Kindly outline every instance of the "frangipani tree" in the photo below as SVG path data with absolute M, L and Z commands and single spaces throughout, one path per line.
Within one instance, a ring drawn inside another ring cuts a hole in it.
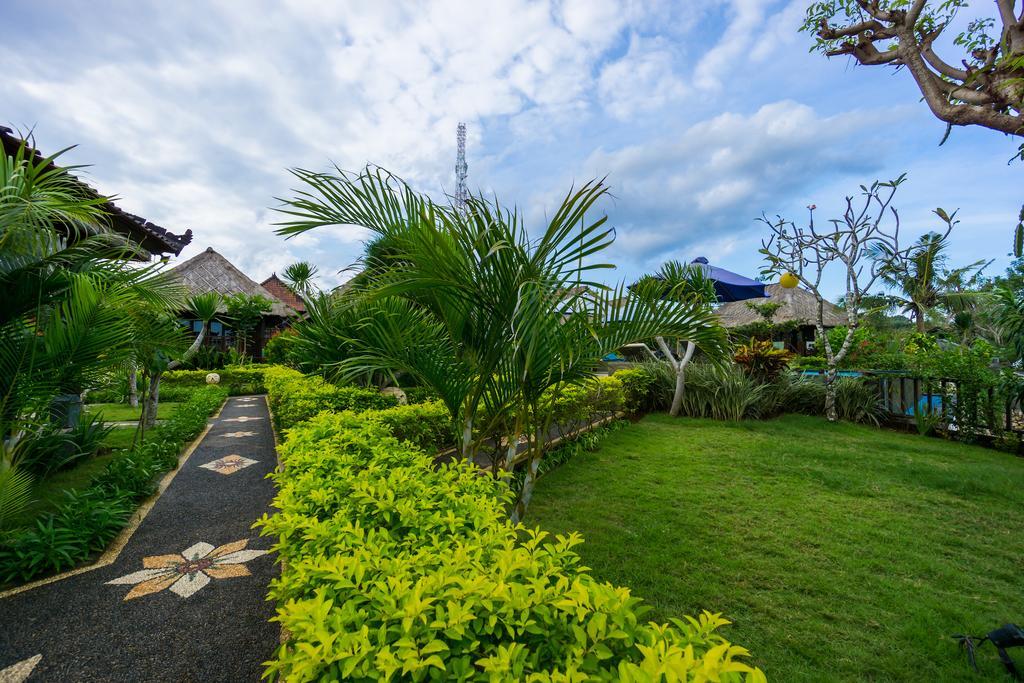
M 450 408 L 464 458 L 472 459 L 482 444 L 503 435 L 513 457 L 521 436 L 527 436 L 527 471 L 514 515 L 520 519 L 525 512 L 547 438 L 544 394 L 594 377 L 601 357 L 625 344 L 657 336 L 690 339 L 714 358 L 725 355 L 726 337 L 707 309 L 691 302 L 656 300 L 635 295 L 623 287 L 609 287 L 593 279 L 592 272 L 612 266 L 589 261 L 612 243 L 615 231 L 605 226 L 606 216 L 590 222 L 583 217 L 608 190 L 601 181 L 593 181 L 569 192 L 537 238 L 528 235 L 520 212 L 480 197 L 470 197 L 463 212 L 432 201 L 386 171 L 372 167 L 359 174 L 292 171 L 303 185 L 281 210 L 290 217 L 278 232 L 291 236 L 323 225 L 357 225 L 368 229 L 378 244 L 386 244 L 387 263 L 367 263 L 370 276 L 353 304 L 363 307 L 364 317 L 339 340 L 354 351 L 335 365 L 342 375 L 358 375 L 371 371 L 402 370 L 433 389 Z
M 838 375 L 838 365 L 847 355 L 863 314 L 864 299 L 895 263 L 905 259 L 912 248 L 901 246 L 899 213 L 892 206 L 893 198 L 906 176 L 902 175 L 894 180 L 861 187 L 861 200 L 855 201 L 853 195 L 845 198 L 845 210 L 840 218 L 829 220 L 830 227 L 820 228 L 814 222 L 814 206 L 809 206 L 810 217 L 806 228 L 778 216 L 773 221 L 764 216 L 760 219 L 769 228 L 769 236 L 763 240 L 761 251 L 768 263 L 763 273 L 778 276 L 791 272 L 815 296 L 817 307 L 814 322 L 818 339 L 825 353 L 827 367 L 824 376 L 826 390 L 825 407 L 826 417 L 831 421 L 837 421 L 835 381 Z M 823 275 L 834 263 L 845 282 L 845 311 L 847 319 L 846 335 L 838 349 L 833 346 L 824 328 Z M 889 255 L 888 259 L 878 258 L 879 253 Z M 939 209 L 936 213 L 942 217 L 946 213 Z
M 664 299 L 678 301 L 687 301 L 710 310 L 716 299 L 714 284 L 702 268 L 689 264 L 684 264 L 677 260 L 665 262 L 655 275 L 644 277 L 633 286 L 633 290 L 639 295 L 651 299 Z M 692 340 L 680 338 L 667 341 L 664 336 L 658 335 L 654 339 L 665 360 L 672 367 L 676 378 L 670 412 L 673 417 L 680 414 L 685 387 L 685 375 L 686 369 L 692 359 L 697 346 Z

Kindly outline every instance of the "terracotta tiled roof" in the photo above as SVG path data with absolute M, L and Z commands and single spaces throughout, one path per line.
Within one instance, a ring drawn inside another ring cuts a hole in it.
M 116 232 L 123 235 L 152 254 L 180 254 L 181 250 L 192 241 L 192 231 L 188 230 L 182 235 L 174 234 L 162 227 L 121 209 L 112 202 L 107 202 L 102 208 L 109 215 L 112 229 Z M 24 141 L 10 128 L 0 126 L 0 140 L 5 154 L 13 155 Z M 83 181 L 76 179 L 83 189 L 92 196 L 99 197 L 100 193 Z M 34 145 L 34 140 L 27 143 L 37 161 L 42 161 L 45 157 Z
M 306 308 L 302 299 L 295 294 L 287 285 L 287 284 L 274 273 L 260 284 L 276 297 L 290 306 L 296 311 L 300 313 L 306 313 Z

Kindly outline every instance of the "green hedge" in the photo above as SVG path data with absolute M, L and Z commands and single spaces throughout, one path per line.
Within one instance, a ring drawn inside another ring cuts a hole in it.
M 207 386 L 206 378 L 211 372 L 220 375 L 220 381 L 218 385 L 227 389 L 230 395 L 258 394 L 265 393 L 264 373 L 268 367 L 264 365 L 245 365 L 243 366 L 228 366 L 219 370 L 175 370 L 165 373 L 161 382 L 161 396 L 169 389 L 174 389 L 180 387 L 196 387 Z
M 716 630 L 727 621 L 709 613 L 664 625 L 643 622 L 646 607 L 626 589 L 597 581 L 587 571 L 572 548 L 582 540 L 577 536 L 546 538 L 543 532 L 509 524 L 506 511 L 510 498 L 508 486 L 463 463 L 435 467 L 432 459 L 408 443 L 398 442 L 382 421 L 347 413 L 319 415 L 291 429 L 279 453 L 284 468 L 272 475 L 278 486 L 276 513 L 257 522 L 263 535 L 275 536 L 283 573 L 271 583 L 270 598 L 277 603 L 277 620 L 289 636 L 268 665 L 268 676 L 290 681 L 407 679 L 412 680 L 532 680 L 539 681 L 616 680 L 635 681 L 676 680 L 763 681 L 763 675 L 740 661 L 747 651 L 726 642 Z
M 113 459 L 85 490 L 67 493 L 65 501 L 54 511 L 37 519 L 34 526 L 8 533 L 0 538 L 0 584 L 28 581 L 41 576 L 66 570 L 89 559 L 93 554 L 102 551 L 127 523 L 139 502 L 155 492 L 159 475 L 176 467 L 181 449 L 205 428 L 208 418 L 226 399 L 224 388 L 206 387 L 192 392 L 191 397 L 178 408 L 177 412 L 148 435 L 146 442 Z
M 273 414 L 275 426 L 279 431 L 289 428 L 313 417 L 323 411 L 338 411 L 351 410 L 357 412 L 368 410 L 379 410 L 398 406 L 396 397 L 382 395 L 376 391 L 362 388 L 336 386 L 317 376 L 307 376 L 298 371 L 280 366 L 269 366 L 263 372 L 270 407 Z

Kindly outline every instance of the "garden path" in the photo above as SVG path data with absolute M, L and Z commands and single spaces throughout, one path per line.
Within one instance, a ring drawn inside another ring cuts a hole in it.
M 275 611 L 265 598 L 267 584 L 277 571 L 268 550 L 270 543 L 250 528 L 253 522 L 267 510 L 275 489 L 265 476 L 277 465 L 268 409 L 263 397 L 231 397 L 204 437 L 111 564 L 0 599 L 0 683 L 32 681 L 259 681 L 262 663 L 270 658 L 278 641 L 279 629 L 268 621 Z

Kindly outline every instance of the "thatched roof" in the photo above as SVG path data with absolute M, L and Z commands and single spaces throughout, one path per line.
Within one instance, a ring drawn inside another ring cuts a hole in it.
M 787 289 L 778 284 L 771 284 L 766 286 L 767 297 L 751 299 L 751 303 L 781 302 L 783 306 L 774 315 L 773 322 L 780 323 L 791 321 L 801 321 L 813 325 L 816 317 L 817 301 L 811 292 L 800 287 Z M 746 301 L 724 303 L 717 309 L 716 313 L 722 325 L 727 328 L 735 328 L 756 322 L 763 319 L 759 313 L 748 306 Z M 824 301 L 824 327 L 829 328 L 846 325 L 846 317 L 840 309 L 830 302 Z
M 226 297 L 240 293 L 250 296 L 260 295 L 272 302 L 272 307 L 267 316 L 291 317 L 297 315 L 296 311 L 265 288 L 248 277 L 212 248 L 208 247 L 205 251 L 170 269 L 169 274 L 179 279 L 192 296 L 209 292 L 216 292 Z M 221 306 L 222 312 L 227 309 Z
M 288 305 L 300 314 L 306 311 L 305 304 L 302 299 L 293 292 L 283 280 L 281 280 L 275 273 L 259 284 L 266 289 L 274 296 Z
M 109 216 L 111 230 L 120 234 L 146 251 L 142 256 L 147 258 L 151 255 L 170 254 L 177 255 L 192 241 L 192 231 L 188 230 L 183 234 L 177 235 L 143 218 L 123 210 L 110 201 L 100 207 Z M 5 154 L 14 155 L 20 146 L 24 143 L 36 162 L 41 162 L 45 157 L 34 145 L 34 140 L 25 141 L 10 128 L 0 126 L 0 142 Z M 79 179 L 75 178 L 85 194 L 90 197 L 100 197 L 99 192 Z M 51 162 L 48 167 L 57 166 Z

